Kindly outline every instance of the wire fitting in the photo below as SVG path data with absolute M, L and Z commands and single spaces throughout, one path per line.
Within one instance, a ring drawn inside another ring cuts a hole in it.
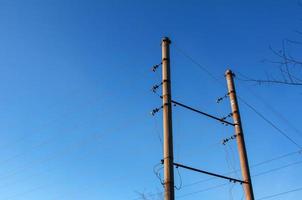
M 155 72 L 156 72 L 157 68 L 162 65 L 162 62 L 153 66 L 152 67 L 152 71 Z
M 223 122 L 221 123 L 227 126 L 228 124 L 224 122 L 227 118 L 229 118 L 233 116 L 233 113 L 229 113 L 228 115 L 221 118 L 220 117 L 220 121 Z
M 233 113 L 229 113 L 228 115 L 220 119 L 223 120 L 224 120 L 233 116 Z
M 160 111 L 163 107 L 162 105 L 161 107 L 153 109 L 151 112 L 151 115 L 154 116 L 155 116 L 156 113 Z
M 222 144 L 225 145 L 227 145 L 225 144 L 232 140 L 237 139 L 235 138 L 239 135 L 231 135 L 233 136 L 223 139 Z
M 221 102 L 229 96 L 229 94 L 233 92 L 234 91 L 231 91 L 229 92 L 223 96 L 218 98 L 217 97 L 216 103 L 220 103 Z
M 167 58 L 163 58 L 162 61 L 169 61 L 169 59 Z
M 162 82 L 159 84 L 157 84 L 153 86 L 151 90 L 152 90 L 152 92 L 156 93 L 157 89 L 163 84 Z

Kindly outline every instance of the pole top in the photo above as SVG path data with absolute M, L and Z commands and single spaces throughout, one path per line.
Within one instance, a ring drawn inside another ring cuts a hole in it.
M 171 39 L 170 41 L 169 37 L 163 37 L 162 40 L 162 42 L 167 42 L 169 45 L 171 43 Z
M 230 75 L 234 76 L 234 73 L 231 71 L 233 70 L 227 69 L 225 73 L 225 76 Z

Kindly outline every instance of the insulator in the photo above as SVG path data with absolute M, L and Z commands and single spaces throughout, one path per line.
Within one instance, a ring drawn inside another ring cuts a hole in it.
M 152 68 L 152 71 L 155 72 L 158 67 L 158 65 L 154 65 Z
M 160 108 L 156 108 L 151 111 L 151 115 L 153 116 L 162 109 L 162 105 Z
M 157 64 L 152 67 L 152 71 L 155 72 L 156 70 L 162 63 L 158 64 Z
M 153 90 L 154 94 L 159 87 L 160 86 L 163 84 L 161 82 L 159 85 L 154 85 L 152 88 L 152 92 Z
M 219 97 L 216 101 L 216 103 L 219 103 L 229 96 L 229 91 L 228 93 L 223 96 L 224 97 Z
M 156 91 L 159 87 L 160 86 L 156 85 L 152 87 L 152 91 L 155 92 L 156 92 Z
M 226 143 L 230 141 L 235 139 L 237 136 L 238 135 L 233 135 L 230 137 L 226 138 L 222 140 L 222 144 L 225 145 L 226 145 Z
M 220 99 L 219 97 L 216 101 L 216 103 L 219 103 L 224 99 L 220 97 Z

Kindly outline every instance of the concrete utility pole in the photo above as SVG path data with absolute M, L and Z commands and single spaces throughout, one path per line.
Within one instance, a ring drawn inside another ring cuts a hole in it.
M 245 192 L 246 200 L 254 200 L 254 197 L 252 185 L 250 174 L 248 161 L 243 132 L 241 121 L 238 104 L 236 94 L 233 77 L 233 74 L 231 70 L 227 70 L 225 74 L 227 82 L 228 89 L 228 93 L 230 98 L 231 107 L 233 115 L 233 118 L 235 126 L 235 131 L 237 142 L 239 154 L 241 168 L 243 179 L 243 180 L 248 182 L 243 184 Z
M 171 96 L 171 92 L 170 69 L 170 57 L 169 46 L 171 42 L 168 37 L 164 37 L 161 42 L 162 50 L 162 88 L 163 110 L 163 132 L 164 136 L 163 139 L 164 153 L 163 157 L 164 167 L 164 187 L 165 191 L 164 198 L 166 200 L 174 200 L 174 179 L 173 156 L 173 147 L 172 124 L 172 117 Z

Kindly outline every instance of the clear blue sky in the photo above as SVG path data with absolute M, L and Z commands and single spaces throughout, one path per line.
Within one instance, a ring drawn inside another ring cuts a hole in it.
M 226 94 L 224 72 L 229 67 L 235 71 L 256 78 L 265 77 L 266 73 L 277 74 L 277 67 L 269 63 L 262 63 L 262 59 L 276 59 L 268 47 L 279 48 L 284 38 L 299 39 L 295 31 L 301 28 L 301 8 L 296 0 L 239 1 L 159 1 L 27 0 L 0 0 L 0 200 L 62 200 L 103 199 L 107 200 L 136 199 L 138 191 L 150 194 L 163 190 L 152 169 L 162 159 L 161 133 L 161 112 L 154 117 L 149 114 L 153 108 L 160 106 L 161 102 L 149 89 L 161 79 L 161 72 L 151 73 L 151 66 L 161 61 L 160 41 L 162 36 L 168 36 L 172 39 L 171 56 L 173 98 L 218 116 L 225 116 L 230 112 L 228 100 L 216 105 L 216 98 Z M 233 134 L 232 129 L 175 106 L 173 112 L 175 152 L 175 160 L 194 167 L 219 173 L 225 173 L 239 167 L 236 144 L 232 141 L 226 147 L 218 143 L 223 139 Z M 237 81 L 238 93 L 297 142 L 302 144 L 301 123 L 301 88 L 269 85 L 257 85 Z M 244 105 L 240 105 L 250 163 L 252 165 L 289 152 L 296 151 L 296 147 Z M 179 169 L 184 188 L 176 192 L 176 197 L 193 193 L 180 199 L 242 199 L 242 190 L 240 186 L 231 184 L 204 192 L 194 193 L 227 182 L 217 179 L 193 185 L 189 184 L 209 177 Z M 297 164 L 277 171 L 253 178 L 256 199 L 265 196 L 297 188 L 302 186 L 301 165 Z M 296 154 L 251 169 L 251 173 L 255 174 L 300 161 L 301 155 Z M 218 79 L 218 83 L 179 52 L 176 48 L 183 50 L 206 68 Z M 301 191 L 273 199 L 300 199 Z M 179 176 L 175 173 L 176 185 L 180 184 Z M 272 108 L 283 117 L 272 112 Z M 263 99 L 270 107 L 264 106 Z M 231 175 L 240 178 L 240 174 Z

